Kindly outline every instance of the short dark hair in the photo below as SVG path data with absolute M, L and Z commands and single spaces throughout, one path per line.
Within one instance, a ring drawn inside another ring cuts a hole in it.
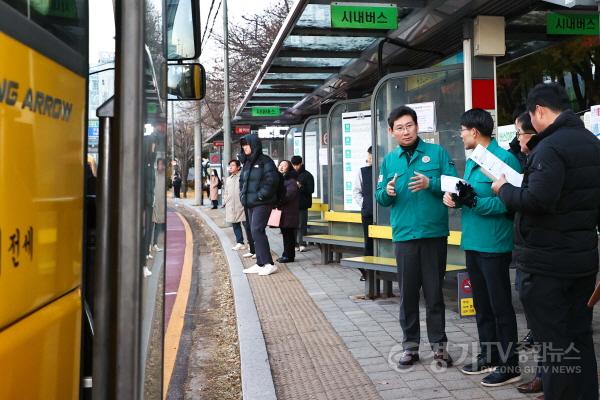
M 561 112 L 570 108 L 570 104 L 568 96 L 563 86 L 555 83 L 551 83 L 547 84 L 537 84 L 529 93 L 527 99 L 527 111 L 531 112 L 535 111 L 537 105 L 545 107 L 555 112 Z
M 523 104 L 519 104 L 515 109 L 512 114 L 512 121 L 516 120 L 522 113 L 527 111 L 526 108 L 527 107 Z
M 391 111 L 388 117 L 388 124 L 389 128 L 393 128 L 394 122 L 403 116 L 407 115 L 411 116 L 415 124 L 418 124 L 417 119 L 417 115 L 415 111 L 411 108 L 407 106 L 401 106 L 396 108 Z
M 467 111 L 462 114 L 460 120 L 460 124 L 465 127 L 470 129 L 474 128 L 478 130 L 483 136 L 491 137 L 493 132 L 494 126 L 494 122 L 490 113 L 482 109 L 478 108 L 474 108 Z
M 536 133 L 537 133 L 531 122 L 531 117 L 529 113 L 527 112 L 523 112 L 523 113 L 519 115 L 516 119 L 521 125 L 523 131 L 527 132 Z
M 368 153 L 371 154 L 372 154 L 372 146 L 370 146 L 367 150 Z
M 229 161 L 228 165 L 232 163 L 235 163 L 237 167 L 240 167 L 241 165 L 240 161 L 237 159 L 233 159 Z
M 293 155 L 291 159 L 291 164 L 294 165 L 298 165 L 302 164 L 303 160 L 301 156 L 297 155 Z

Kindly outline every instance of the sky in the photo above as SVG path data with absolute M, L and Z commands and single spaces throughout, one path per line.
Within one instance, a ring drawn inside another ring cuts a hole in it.
M 115 35 L 113 10 L 111 0 L 91 0 L 89 4 L 90 20 L 90 64 L 96 64 L 100 53 L 104 51 L 110 52 L 114 52 L 114 35 Z M 268 7 L 276 1 L 274 0 L 227 0 L 229 25 L 239 23 L 244 15 L 258 12 Z M 209 32 L 212 25 L 215 12 L 221 0 L 215 0 L 212 13 L 209 20 L 208 14 L 212 0 L 199 0 L 200 4 L 201 31 Z M 222 57 L 222 50 L 218 49 L 212 36 L 205 44 L 202 50 L 201 61 L 207 66 L 213 63 L 214 57 Z M 213 33 L 222 34 L 223 28 L 222 5 L 220 6 L 214 25 Z

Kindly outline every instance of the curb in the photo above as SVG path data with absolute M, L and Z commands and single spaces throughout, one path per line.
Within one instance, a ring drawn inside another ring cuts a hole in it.
M 244 400 L 277 400 L 267 351 L 262 329 L 248 280 L 242 271 L 244 267 L 236 251 L 231 250 L 232 244 L 230 240 L 221 229 L 210 218 L 206 213 L 196 206 L 182 202 L 178 203 L 197 213 L 217 236 L 222 246 L 228 262 L 234 299 L 240 353 L 241 369 L 242 395 Z

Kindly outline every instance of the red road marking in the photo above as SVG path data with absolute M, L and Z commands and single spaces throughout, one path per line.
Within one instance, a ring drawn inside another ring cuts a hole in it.
M 179 287 L 185 252 L 185 243 L 186 245 L 185 229 L 183 224 L 175 212 L 168 211 L 167 214 L 167 229 L 166 260 L 165 293 L 177 292 Z M 175 295 L 165 296 L 165 331 L 167 329 L 176 297 Z

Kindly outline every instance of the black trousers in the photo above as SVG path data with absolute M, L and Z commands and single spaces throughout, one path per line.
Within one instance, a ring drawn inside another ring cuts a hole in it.
M 218 208 L 218 200 L 213 200 L 211 201 L 212 203 L 213 208 Z
M 592 338 L 592 311 L 586 304 L 595 287 L 595 276 L 570 279 L 552 277 L 520 271 L 520 297 L 535 338 L 541 349 L 543 389 L 546 400 L 598 400 L 598 385 L 597 366 Z
M 180 194 L 181 186 L 174 186 L 174 197 L 176 198 L 180 198 Z
M 243 223 L 244 229 L 246 233 L 246 237 L 249 245 L 249 251 L 250 253 L 255 254 L 255 249 L 254 242 L 251 231 L 249 222 L 250 220 L 248 209 L 249 208 L 244 207 L 245 219 L 246 219 Z
M 434 351 L 440 349 L 445 348 L 447 341 L 445 330 L 445 307 L 442 290 L 442 286 L 445 274 L 447 253 L 447 237 L 427 238 L 395 243 L 395 252 L 398 270 L 398 278 L 400 293 L 400 324 L 403 331 L 403 346 L 405 350 L 418 350 L 420 342 L 419 307 L 420 289 L 423 288 L 426 306 L 426 320 L 428 339 Z
M 299 246 L 303 246 L 306 244 L 303 239 L 307 234 L 308 211 L 309 210 L 299 210 L 299 226 L 297 232 L 297 245 Z
M 511 286 L 509 272 L 509 267 L 512 257 L 512 253 L 489 253 L 473 251 L 466 251 L 466 267 L 471 281 L 481 352 L 490 362 L 513 369 L 518 367 L 518 356 L 515 352 L 517 340 L 517 326 L 515 313 L 512 303 Z
M 260 205 L 255 207 L 249 208 L 250 227 L 255 247 L 257 264 L 263 266 L 266 264 L 273 264 L 269 243 L 266 233 L 266 227 L 272 209 L 272 205 Z
M 283 238 L 284 250 L 282 256 L 293 260 L 295 259 L 295 252 L 296 232 L 296 228 L 280 228 Z
M 363 234 L 365 246 L 364 253 L 365 256 L 374 256 L 374 242 L 372 238 L 369 238 L 368 231 L 368 227 L 373 224 L 373 216 L 366 216 L 362 215 L 361 218 L 362 220 Z

